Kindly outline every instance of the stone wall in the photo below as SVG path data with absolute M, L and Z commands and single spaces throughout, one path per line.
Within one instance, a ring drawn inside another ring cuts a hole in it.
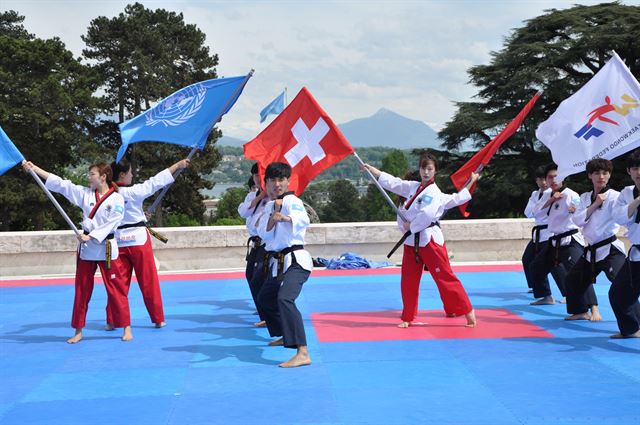
M 210 226 L 206 227 L 187 227 L 155 229 L 168 236 L 169 242 L 165 244 L 153 239 L 154 250 L 160 271 L 220 269 L 244 267 L 247 235 L 244 226 Z M 530 236 L 532 221 L 527 219 L 492 219 L 488 220 L 446 220 L 441 223 L 451 259 L 456 262 L 499 261 L 519 261 L 523 250 Z M 47 231 L 43 232 L 0 232 L 0 277 L 15 276 L 70 274 L 75 270 L 76 240 L 71 231 Z M 371 260 L 382 261 L 387 260 L 386 255 L 400 237 L 401 233 L 394 222 L 374 222 L 368 223 L 312 224 L 306 233 L 307 248 L 314 257 L 331 258 L 348 251 L 356 253 Z M 401 262 L 402 250 L 400 248 L 390 260 L 397 263 Z

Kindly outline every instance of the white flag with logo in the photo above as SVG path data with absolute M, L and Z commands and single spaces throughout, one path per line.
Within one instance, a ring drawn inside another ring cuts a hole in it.
M 570 175 L 584 171 L 586 163 L 590 160 L 596 158 L 612 159 L 640 146 L 640 84 L 615 52 L 611 59 L 577 92 L 562 102 L 554 113 L 536 129 L 536 137 L 550 149 L 554 161 L 558 166 L 558 176 L 562 179 Z

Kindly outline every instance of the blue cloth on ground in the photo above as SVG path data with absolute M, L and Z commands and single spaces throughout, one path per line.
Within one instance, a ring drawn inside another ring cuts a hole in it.
M 378 268 L 393 266 L 393 263 L 387 262 L 382 262 L 370 261 L 354 253 L 348 252 L 342 254 L 337 258 L 329 259 L 329 260 L 322 258 L 316 258 L 317 262 L 323 265 L 328 269 L 355 269 Z

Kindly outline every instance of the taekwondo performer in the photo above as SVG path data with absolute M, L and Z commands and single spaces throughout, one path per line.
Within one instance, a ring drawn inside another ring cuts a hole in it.
M 604 272 L 607 278 L 612 282 L 625 262 L 626 257 L 623 243 L 616 236 L 620 226 L 615 222 L 614 213 L 619 193 L 608 186 L 614 166 L 611 161 L 604 159 L 592 159 L 586 165 L 587 174 L 593 186 L 593 190 L 582 194 L 580 198 L 580 204 L 573 218 L 574 223 L 580 227 L 584 238 L 588 244 L 585 248 L 583 253 L 569 273 L 566 280 L 567 308 L 568 315 L 564 320 L 583 320 L 600 321 L 601 317 L 598 306 L 598 301 L 593 286 L 600 272 Z
M 640 150 L 636 150 L 629 157 L 627 161 L 627 171 L 634 184 L 626 187 L 621 191 L 616 208 L 615 216 L 618 223 L 627 227 L 628 231 L 627 235 L 632 245 L 627 259 L 612 284 L 609 291 L 609 299 L 618 324 L 620 332 L 611 336 L 613 338 L 640 338 L 640 305 L 638 301 L 640 294 Z
M 89 179 L 90 187 L 76 185 L 69 181 L 43 170 L 30 162 L 25 162 L 22 167 L 32 170 L 45 180 L 45 186 L 50 190 L 61 194 L 72 203 L 83 210 L 83 234 L 78 237 L 79 242 L 75 280 L 75 294 L 71 324 L 75 331 L 75 335 L 66 341 L 72 345 L 82 340 L 82 331 L 85 325 L 88 306 L 94 286 L 94 274 L 99 267 L 105 286 L 109 302 L 113 307 L 113 326 L 124 329 L 122 340 L 127 341 L 133 339 L 130 324 L 130 314 L 126 290 L 120 270 L 121 266 L 118 256 L 118 245 L 114 238 L 114 233 L 124 215 L 124 201 L 112 179 L 112 168 L 106 163 L 93 164 L 89 168 Z
M 564 186 L 562 181 L 557 181 L 557 165 L 551 164 L 545 168 L 545 176 L 547 184 L 551 191 L 544 194 L 542 199 L 536 210 L 535 215 L 537 217 L 546 215 L 548 219 L 548 229 L 551 235 L 548 241 L 530 264 L 529 269 L 534 291 L 534 298 L 540 298 L 530 305 L 545 305 L 556 304 L 552 296 L 547 276 L 551 273 L 563 297 L 566 297 L 565 283 L 566 277 L 583 253 L 584 247 L 584 241 L 578 227 L 573 220 L 573 216 L 580 202 L 580 197 L 576 192 Z
M 363 165 L 377 180 L 383 188 L 408 199 L 398 210 L 410 221 L 406 223 L 398 216 L 398 224 L 405 235 L 398 245 L 404 242 L 404 249 L 401 273 L 401 289 L 403 305 L 400 328 L 408 328 L 417 316 L 420 279 L 425 265 L 428 269 L 436 283 L 447 316 L 452 317 L 464 315 L 467 320 L 466 326 L 473 328 L 476 324 L 475 314 L 464 287 L 452 271 L 443 235 L 438 222 L 446 210 L 465 203 L 472 199 L 469 189 L 479 178 L 478 173 L 472 173 L 471 177 L 461 191 L 452 195 L 442 193 L 435 183 L 435 177 L 438 167 L 437 159 L 431 153 L 423 153 L 419 160 L 420 182 L 403 180 L 383 172 L 368 164 Z
M 147 227 L 147 218 L 144 211 L 143 202 L 157 191 L 174 182 L 173 174 L 180 169 L 186 168 L 190 161 L 186 159 L 179 161 L 142 183 L 132 185 L 133 174 L 131 164 L 125 158 L 119 162 L 111 164 L 113 174 L 119 187 L 119 192 L 124 199 L 125 207 L 124 217 L 115 234 L 120 251 L 120 259 L 122 275 L 125 281 L 127 295 L 129 290 L 134 269 L 136 276 L 149 317 L 157 329 L 166 325 L 164 317 L 161 291 L 152 248 L 151 236 Z M 107 317 L 106 330 L 114 330 L 112 308 L 109 302 L 106 309 Z
M 238 213 L 246 222 L 246 226 L 249 236 L 247 243 L 247 248 L 245 276 L 249 285 L 250 292 L 259 316 L 259 320 L 254 326 L 262 327 L 266 325 L 263 314 L 261 312 L 257 300 L 264 278 L 264 274 L 261 269 L 263 267 L 265 254 L 264 244 L 257 231 L 256 224 L 257 219 L 261 216 L 265 206 L 269 200 L 266 191 L 261 188 L 257 162 L 251 168 L 253 188 L 247 195 L 244 200 L 238 207 Z
M 282 337 L 270 342 L 270 346 L 284 345 L 284 347 L 297 349 L 296 354 L 289 360 L 280 364 L 279 367 L 290 368 L 311 364 L 302 317 L 294 302 L 299 295 L 313 268 L 311 256 L 304 248 L 306 230 L 311 222 L 301 200 L 292 192 L 287 192 L 292 170 L 287 163 L 274 162 L 268 165 L 265 172 L 265 182 L 267 191 L 272 198 L 266 205 L 263 213 L 257 221 L 258 234 L 265 243 L 267 275 L 258 296 L 258 304 L 264 316 L 271 337 Z
M 529 270 L 530 264 L 540 250 L 542 245 L 545 244 L 549 237 L 548 226 L 548 217 L 544 215 L 535 216 L 536 207 L 540 202 L 544 202 L 543 196 L 552 190 L 547 187 L 545 176 L 545 167 L 538 167 L 535 172 L 535 179 L 538 189 L 532 192 L 524 211 L 526 218 L 535 218 L 535 224 L 532 230 L 532 237 L 526 247 L 522 257 L 523 268 L 530 293 L 534 292 Z

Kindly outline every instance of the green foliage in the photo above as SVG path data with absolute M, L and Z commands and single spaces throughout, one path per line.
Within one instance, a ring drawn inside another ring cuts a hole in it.
M 331 183 L 329 197 L 329 202 L 322 208 L 320 217 L 322 222 L 356 222 L 361 221 L 363 217 L 362 210 L 359 200 L 359 193 L 353 184 L 347 180 L 342 179 Z
M 384 198 L 375 184 L 369 184 L 366 193 L 362 198 L 361 203 L 364 216 L 364 221 L 393 221 L 396 219 L 396 215 L 394 211 Z M 396 195 L 390 194 L 391 198 L 394 199 Z
M 199 226 L 200 224 L 199 222 L 186 214 L 182 213 L 169 213 L 165 218 L 164 227 L 176 227 L 195 226 Z
M 205 34 L 194 25 L 185 23 L 182 14 L 160 9 L 148 9 L 139 3 L 126 6 L 124 12 L 112 18 L 102 16 L 92 20 L 83 38 L 87 47 L 83 52 L 84 56 L 92 62 L 94 71 L 100 78 L 102 92 L 102 111 L 109 116 L 117 115 L 119 123 L 136 115 L 151 107 L 153 103 L 186 86 L 199 81 L 216 77 L 215 67 L 218 63 L 217 55 L 211 54 L 205 44 Z M 163 214 L 186 214 L 200 223 L 204 222 L 201 189 L 211 189 L 212 183 L 201 176 L 209 174 L 219 161 L 220 155 L 212 143 L 221 135 L 217 130 L 210 135 L 206 149 L 196 155 L 191 166 L 179 177 L 162 202 L 162 208 L 156 215 L 156 225 L 162 225 Z M 152 143 L 137 143 L 128 149 L 136 180 L 146 179 L 187 155 L 188 149 L 180 146 Z M 105 120 L 97 129 L 96 140 L 107 148 L 114 150 L 120 145 L 115 121 Z
M 237 211 L 238 206 L 243 202 L 248 193 L 248 189 L 243 187 L 231 188 L 225 191 L 219 199 L 216 207 L 216 211 L 213 222 L 215 223 L 222 219 L 229 219 L 240 220 L 240 224 L 244 223 Z
M 40 39 L 28 34 L 21 23 L 24 18 L 12 11 L 0 14 L 0 95 L 0 124 L 25 157 L 44 169 L 63 176 L 69 166 L 79 165 L 83 159 L 93 159 L 100 156 L 100 152 L 88 139 L 93 126 L 97 112 L 97 99 L 92 95 L 99 85 L 96 75 L 78 61 L 59 39 Z M 0 177 L 0 230 L 36 230 L 66 228 L 66 223 L 31 177 L 16 167 Z M 65 209 L 76 223 L 81 218 L 80 211 L 58 196 Z
M 381 170 L 395 176 L 403 176 L 409 169 L 409 164 L 406 156 L 403 151 L 397 149 L 393 149 L 388 153 L 386 154 L 382 161 Z
M 220 226 L 239 225 L 243 225 L 245 224 L 245 220 L 240 218 L 219 218 L 221 219 L 214 220 L 211 224 L 211 225 Z
M 636 78 L 640 77 L 640 57 L 636 43 L 640 36 L 640 7 L 622 5 L 617 2 L 590 6 L 577 6 L 562 10 L 551 9 L 544 14 L 527 21 L 525 25 L 512 31 L 499 52 L 493 52 L 489 65 L 476 65 L 469 70 L 470 82 L 478 87 L 477 101 L 457 103 L 458 110 L 452 120 L 447 123 L 439 135 L 447 149 L 454 150 L 470 139 L 480 148 L 495 136 L 520 110 L 538 89 L 544 89 L 544 93 L 520 128 L 504 145 L 486 169 L 469 208 L 474 218 L 505 217 L 520 216 L 529 195 L 534 188 L 534 174 L 536 167 L 551 162 L 549 151 L 535 138 L 535 128 L 552 114 L 562 101 L 579 89 L 605 64 L 614 50 L 624 59 Z M 576 191 L 590 190 L 584 173 L 570 178 L 565 182 Z M 450 175 L 466 158 L 451 157 L 452 162 L 445 161 L 439 175 Z M 624 175 L 620 173 L 611 181 L 615 188 L 623 186 Z M 623 171 L 618 164 L 615 169 Z

